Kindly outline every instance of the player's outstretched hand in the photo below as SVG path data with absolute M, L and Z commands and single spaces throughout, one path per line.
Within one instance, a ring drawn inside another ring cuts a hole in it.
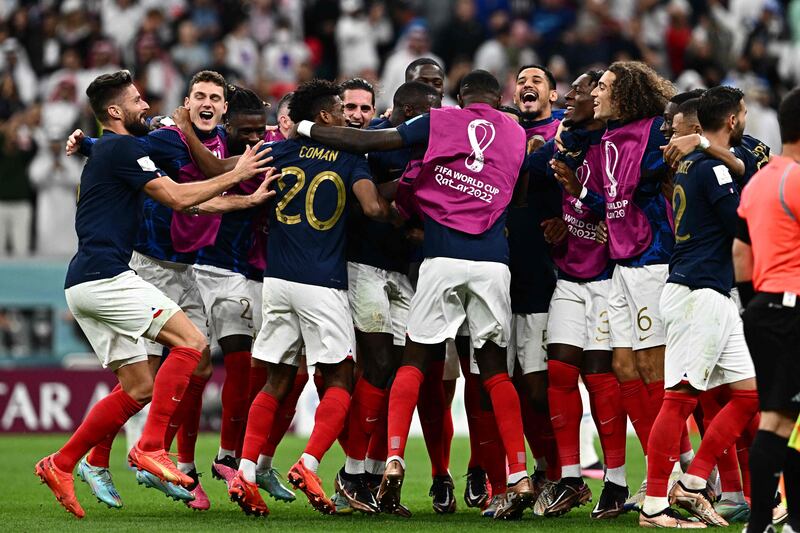
M 280 175 L 274 167 L 268 167 L 264 179 L 257 189 L 249 195 L 251 201 L 253 206 L 262 204 L 276 195 L 276 191 L 270 189 L 271 184 L 276 180 L 277 180 Z
M 188 108 L 181 106 L 175 110 L 172 116 L 172 120 L 174 121 L 176 126 L 180 129 L 185 132 L 191 129 L 192 125 L 190 117 Z
M 553 159 L 550 163 L 551 168 L 554 170 L 556 179 L 562 186 L 567 193 L 577 198 L 582 193 L 583 186 L 578 179 L 573 169 L 572 169 L 564 162 Z
M 597 224 L 597 228 L 595 237 L 595 241 L 600 244 L 604 244 L 607 242 L 608 238 L 607 226 L 605 222 L 606 221 L 602 221 Z
M 261 140 L 252 147 L 248 145 L 236 164 L 234 171 L 238 173 L 238 181 L 243 181 L 259 174 L 264 173 L 271 168 L 269 164 L 273 158 L 269 155 L 271 148 L 261 149 L 265 141 Z
M 85 136 L 81 129 L 76 129 L 68 138 L 65 149 L 66 149 L 66 155 L 71 156 L 78 153 L 81 143 L 85 137 Z
M 545 241 L 552 245 L 560 244 L 567 236 L 568 230 L 566 222 L 561 217 L 555 217 L 543 221 L 541 224 L 543 231 Z
M 679 161 L 694 151 L 700 142 L 700 136 L 697 134 L 685 135 L 687 136 L 677 137 L 673 136 L 668 144 L 660 147 L 664 154 L 664 160 L 672 169 L 677 168 Z

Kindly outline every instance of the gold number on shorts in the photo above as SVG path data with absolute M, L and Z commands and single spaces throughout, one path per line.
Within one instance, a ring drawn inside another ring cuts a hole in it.
M 305 199 L 305 212 L 309 225 L 318 231 L 325 231 L 331 229 L 338 221 L 344 210 L 346 198 L 346 192 L 343 180 L 337 173 L 330 171 L 323 171 L 315 176 L 310 182 Z M 278 221 L 285 224 L 299 224 L 302 219 L 300 214 L 286 215 L 283 211 L 291 201 L 302 189 L 305 184 L 306 175 L 304 171 L 298 167 L 286 167 L 282 171 L 278 181 L 278 186 L 281 191 L 287 186 L 284 180 L 285 175 L 296 175 L 296 182 L 283 198 L 276 205 L 276 216 Z M 331 181 L 337 189 L 337 203 L 336 208 L 330 218 L 326 220 L 319 220 L 314 211 L 314 199 L 318 188 L 325 181 Z
M 244 307 L 244 309 L 239 317 L 245 320 L 252 321 L 253 319 L 253 315 L 251 309 L 251 301 L 246 298 L 240 298 L 240 302 Z
M 648 331 L 652 326 L 652 319 L 644 312 L 649 308 L 645 306 L 638 311 L 637 316 L 637 325 L 641 331 Z M 646 324 L 646 327 L 643 325 Z
M 608 315 L 608 310 L 604 310 L 599 313 L 600 323 L 601 324 L 596 327 L 598 334 L 603 335 L 609 335 L 610 331 Z M 605 329 L 602 327 L 605 326 Z
M 692 237 L 690 233 L 683 235 L 680 234 L 680 226 L 684 212 L 685 214 L 687 200 L 685 191 L 681 185 L 675 185 L 673 195 L 673 207 L 675 215 L 675 236 L 676 242 L 683 242 L 688 240 Z

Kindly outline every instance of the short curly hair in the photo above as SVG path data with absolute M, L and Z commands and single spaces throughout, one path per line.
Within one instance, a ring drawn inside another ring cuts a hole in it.
M 303 120 L 309 120 L 313 122 L 321 110 L 331 111 L 335 102 L 335 97 L 340 96 L 342 87 L 330 81 L 321 79 L 314 79 L 300 85 L 294 92 L 289 103 L 289 118 L 296 124 Z
M 611 64 L 607 69 L 615 74 L 616 78 L 611 87 L 611 99 L 620 119 L 624 123 L 646 118 L 662 115 L 668 102 L 675 94 L 675 90 L 671 82 L 661 77 L 650 67 L 644 63 L 636 61 L 620 61 Z

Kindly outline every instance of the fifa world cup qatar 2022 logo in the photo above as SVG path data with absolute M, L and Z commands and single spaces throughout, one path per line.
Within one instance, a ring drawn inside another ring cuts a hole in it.
M 465 165 L 468 170 L 475 172 L 480 172 L 483 170 L 485 159 L 484 153 L 494 141 L 496 133 L 494 125 L 490 122 L 484 119 L 476 119 L 469 122 L 467 134 L 472 150 L 470 154 L 465 160 Z
M 591 175 L 591 169 L 587 161 L 584 160 L 581 166 L 576 169 L 576 176 L 579 182 L 585 187 Z M 580 199 L 570 196 L 569 197 L 569 203 L 577 214 L 583 214 L 583 204 Z
M 608 198 L 612 199 L 617 196 L 618 181 L 615 177 L 615 174 L 619 160 L 619 152 L 614 143 L 610 141 L 606 141 L 604 144 L 606 182 L 605 187 Z

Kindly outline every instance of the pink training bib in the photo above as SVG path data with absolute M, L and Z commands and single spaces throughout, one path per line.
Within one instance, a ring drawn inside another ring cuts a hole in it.
M 646 250 L 652 239 L 652 232 L 645 214 L 633 201 L 635 192 L 641 177 L 641 165 L 652 124 L 655 120 L 653 117 L 639 120 L 611 130 L 607 130 L 602 139 L 604 187 L 610 256 L 614 259 L 626 259 L 637 256 Z
M 174 210 L 171 223 L 170 231 L 174 249 L 179 252 L 192 252 L 214 243 L 221 223 L 221 215 L 212 215 L 194 216 Z M 183 183 L 202 181 L 207 179 L 193 161 L 180 169 L 177 181 Z M 219 158 L 227 158 L 227 148 L 221 137 L 217 135 L 203 142 L 206 147 Z M 185 136 L 178 127 L 167 127 L 177 132 L 183 142 L 188 146 Z
M 453 108 L 431 110 L 429 144 L 417 177 L 413 181 L 415 197 L 421 211 L 440 224 L 462 232 L 476 235 L 487 231 L 502 214 L 510 202 L 526 151 L 525 131 L 513 120 L 487 104 L 473 104 L 463 109 Z
M 560 270 L 570 276 L 581 279 L 591 279 L 600 274 L 607 266 L 609 259 L 609 246 L 595 242 L 597 224 L 604 218 L 593 212 L 578 199 L 564 192 L 562 196 L 562 216 L 568 227 L 568 234 L 565 245 L 556 247 L 553 251 L 553 260 Z M 593 144 L 588 148 L 583 164 L 575 171 L 581 183 L 591 190 L 600 190 L 603 186 L 603 161 L 602 144 Z

